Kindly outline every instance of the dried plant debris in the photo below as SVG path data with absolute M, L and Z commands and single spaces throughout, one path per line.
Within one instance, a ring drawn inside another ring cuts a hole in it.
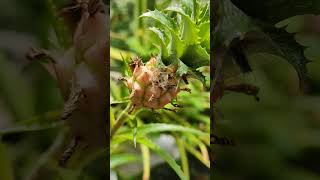
M 65 120 L 70 128 L 73 137 L 69 147 L 62 156 L 59 164 L 64 166 L 67 161 L 78 148 L 101 149 L 106 149 L 107 141 L 107 123 L 106 119 L 107 113 L 107 88 L 106 84 L 108 77 L 107 67 L 109 55 L 109 31 L 108 27 L 109 15 L 102 0 L 78 0 L 73 2 L 70 6 L 65 7 L 58 13 L 63 19 L 67 27 L 72 30 L 72 37 L 73 41 L 70 46 L 66 48 L 61 44 L 61 48 L 46 50 L 36 50 L 35 48 L 27 55 L 28 59 L 47 59 L 50 63 L 43 63 L 52 76 L 56 79 L 58 85 L 65 102 L 64 108 L 61 115 L 61 120 Z M 75 141 L 82 146 L 75 145 Z

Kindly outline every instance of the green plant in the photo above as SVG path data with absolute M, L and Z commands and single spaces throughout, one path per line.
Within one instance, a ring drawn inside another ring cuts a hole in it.
M 138 29 L 147 32 L 141 38 L 147 39 L 142 47 L 146 47 L 141 59 L 137 58 L 129 61 L 126 54 L 123 58 L 123 64 L 120 72 L 128 76 L 122 79 L 125 85 L 117 88 L 112 84 L 116 83 L 111 80 L 111 111 L 111 148 L 110 153 L 112 169 L 117 170 L 116 165 L 129 163 L 141 159 L 134 154 L 128 155 L 123 148 L 128 146 L 128 142 L 132 141 L 134 145 L 139 144 L 143 165 L 144 163 L 143 174 L 144 179 L 150 179 L 150 153 L 154 152 L 160 156 L 166 161 L 181 179 L 191 179 L 188 164 L 187 152 L 193 155 L 206 166 L 210 167 L 207 148 L 210 144 L 209 139 L 210 123 L 208 111 L 209 107 L 209 92 L 207 91 L 210 59 L 209 52 L 210 36 L 209 1 L 182 0 L 167 7 L 146 12 L 141 15 L 139 20 L 148 25 L 149 29 Z M 180 153 L 181 167 L 168 152 L 155 143 L 156 137 L 167 133 L 175 140 Z M 148 51 L 157 56 L 146 57 Z M 183 81 L 188 88 L 182 87 Z M 192 92 L 179 92 L 182 90 L 187 90 Z M 128 104 L 124 110 L 122 104 Z M 111 62 L 111 66 L 117 62 Z M 157 110 L 157 113 L 149 110 Z M 157 48 L 152 48 L 150 44 Z M 139 51 L 133 52 L 139 54 Z

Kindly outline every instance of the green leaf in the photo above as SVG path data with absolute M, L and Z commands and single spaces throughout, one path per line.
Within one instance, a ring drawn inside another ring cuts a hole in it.
M 151 170 L 150 163 L 150 152 L 148 147 L 144 145 L 139 146 L 141 147 L 141 150 L 143 162 L 143 179 L 149 179 L 150 177 L 150 168 Z
M 170 38 L 169 49 L 170 55 L 169 60 L 170 58 L 170 64 L 176 62 L 183 54 L 185 50 L 185 45 L 183 41 L 179 37 L 176 33 L 171 31 L 170 34 L 171 35 Z M 168 65 L 168 63 L 165 64 Z
M 155 11 L 150 11 L 145 13 L 140 16 L 141 17 L 145 17 L 153 19 L 159 22 L 164 26 L 171 31 L 175 32 L 179 29 L 178 28 L 175 22 L 167 15 L 157 10 L 153 10 Z
M 168 46 L 169 57 L 167 58 L 162 59 L 166 65 L 176 62 L 179 57 L 183 54 L 184 50 L 184 43 L 180 38 L 177 32 L 179 32 L 179 30 L 176 23 L 166 14 L 163 13 L 157 10 L 153 10 L 155 11 L 150 11 L 141 15 L 140 17 L 145 17 L 153 19 L 159 22 L 163 26 L 163 30 L 166 29 L 170 32 L 170 42 Z
M 186 178 L 183 172 L 180 167 L 176 162 L 169 154 L 156 144 L 154 143 L 150 140 L 145 137 L 141 137 L 140 134 L 139 135 L 137 138 L 137 142 L 141 144 L 146 146 L 156 153 L 167 162 L 170 166 L 177 174 L 181 179 L 185 180 Z M 120 144 L 120 143 L 128 140 L 131 141 L 133 140 L 133 137 L 128 133 L 124 134 L 121 134 L 116 136 L 112 139 L 111 146 L 117 144 L 117 145 Z
M 185 52 L 181 58 L 180 58 L 182 62 L 190 68 L 192 69 L 196 69 L 203 66 L 209 66 L 210 64 L 210 56 L 204 48 L 199 45 L 191 45 L 186 48 Z
M 207 21 L 205 22 L 201 24 L 200 23 L 199 31 L 200 29 L 199 33 L 199 37 L 201 37 L 201 42 L 208 40 L 210 40 L 210 21 Z
M 285 60 L 293 66 L 297 72 L 300 80 L 300 86 L 302 91 L 307 74 L 306 64 L 306 60 L 304 56 L 303 48 L 296 42 L 293 36 L 281 29 L 272 28 L 268 30 L 268 33 L 266 34 L 262 32 L 253 32 L 247 33 L 241 42 L 241 44 L 245 52 L 247 57 L 251 56 L 253 54 L 268 54 L 274 55 L 280 57 Z M 260 61 L 261 62 L 253 62 L 256 64 L 261 63 L 265 63 Z M 252 62 L 251 65 L 255 65 Z
M 191 77 L 196 79 L 200 81 L 202 83 L 203 87 L 206 87 L 206 81 L 205 77 L 200 71 L 196 70 L 191 70 L 189 71 L 188 72 L 188 73 Z
M 199 42 L 199 35 L 198 37 L 199 28 L 198 30 L 195 22 L 191 20 L 191 17 L 184 13 L 183 9 L 181 7 L 177 6 L 171 6 L 167 8 L 166 11 L 169 11 L 178 13 L 182 16 L 183 22 L 183 28 L 181 36 L 187 45 L 191 45 L 196 44 Z
M 187 178 L 181 169 L 181 168 L 177 163 L 166 151 L 162 150 L 159 146 L 148 139 L 146 138 L 140 138 L 139 137 L 138 142 L 148 147 L 155 152 L 167 162 L 170 166 L 182 180 L 187 180 Z
M 281 51 L 282 53 L 282 57 L 286 59 L 295 69 L 296 70 L 300 80 L 300 87 L 302 91 L 304 88 L 304 82 L 307 78 L 307 72 L 306 63 L 307 61 L 304 55 L 304 50 L 295 40 L 293 36 L 283 31 L 279 30 L 269 33 L 272 39 L 277 45 Z
M 165 36 L 163 32 L 159 29 L 155 27 L 150 27 L 149 30 L 155 34 L 158 42 L 160 43 L 160 53 L 162 58 L 167 59 L 169 55 L 168 48 L 167 50 L 167 45 L 165 40 Z
M 185 143 L 180 137 L 176 137 L 176 141 L 178 149 L 179 149 L 179 153 L 181 160 L 182 168 L 185 175 L 188 180 L 190 179 L 189 164 L 187 155 L 186 150 L 184 145 Z
M 205 6 L 204 4 L 200 9 L 199 19 L 197 23 L 201 23 L 200 24 L 207 21 L 210 21 L 210 6 L 208 1 L 206 4 L 205 2 Z
M 199 37 L 201 37 L 200 42 L 201 42 L 201 46 L 205 48 L 207 52 L 210 52 L 210 23 L 211 22 L 207 21 L 201 24 L 200 25 Z
M 132 72 L 133 73 L 130 67 L 129 66 L 130 63 L 128 58 L 124 58 L 122 54 L 120 53 L 123 63 L 124 61 L 125 69 L 125 74 L 128 76 L 132 76 Z
M 195 5 L 196 1 L 194 0 L 181 0 L 181 2 L 180 2 L 183 12 L 193 19 L 194 21 L 195 17 Z
M 121 154 L 113 154 L 110 158 L 110 168 L 113 169 L 119 166 L 124 164 L 128 164 L 134 162 L 141 161 L 141 158 L 138 156 L 134 154 L 123 153 Z
M 206 83 L 205 76 L 203 74 L 195 69 L 192 69 L 187 66 L 186 66 L 181 60 L 177 70 L 177 75 L 180 77 L 184 75 L 188 75 L 192 78 L 194 78 L 198 80 L 202 83 L 204 87 L 206 86 L 205 81 Z
M 190 153 L 205 165 L 209 168 L 210 168 L 210 162 L 205 160 L 202 156 L 202 154 L 194 147 L 186 143 L 185 146 L 186 150 Z
M 167 132 L 181 132 L 195 134 L 201 136 L 206 136 L 207 134 L 199 130 L 192 128 L 186 127 L 179 125 L 170 124 L 160 123 L 153 123 L 144 125 L 138 127 L 137 131 L 139 136 L 148 134 L 152 133 Z M 129 133 L 128 131 L 124 131 L 121 133 Z
M 61 127 L 66 122 L 60 121 L 56 122 L 52 122 L 39 124 L 31 125 L 19 125 L 15 127 L 3 129 L 0 130 L 0 135 L 7 135 L 17 133 L 23 133 L 37 131 L 45 130 L 54 128 Z
M 187 67 L 182 61 L 180 61 L 177 71 L 178 72 L 176 72 L 179 77 L 180 77 L 187 74 L 189 71 L 188 65 Z
M 287 32 L 291 33 L 295 33 L 299 32 L 305 28 L 305 21 L 307 16 L 305 15 L 300 15 L 292 17 L 291 17 L 280 22 L 275 25 L 276 28 L 285 28 Z

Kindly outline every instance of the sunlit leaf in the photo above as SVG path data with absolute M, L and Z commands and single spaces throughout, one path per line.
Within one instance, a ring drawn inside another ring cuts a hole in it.
M 176 30 L 177 32 L 178 28 L 176 24 L 169 16 L 164 13 L 161 12 L 157 10 L 153 10 L 155 11 L 150 11 L 145 13 L 140 16 L 141 17 L 145 17 L 153 19 L 159 22 L 171 31 L 175 32 Z
M 207 134 L 195 128 L 186 127 L 179 125 L 170 124 L 158 123 L 151 123 L 149 124 L 145 124 L 138 127 L 137 131 L 139 135 L 154 133 L 165 132 L 179 132 L 190 133 L 195 134 L 200 136 L 204 136 Z M 125 131 L 121 133 L 129 133 Z
M 141 161 L 141 159 L 138 155 L 125 153 L 121 153 L 123 154 L 115 154 L 110 157 L 110 168 L 112 169 L 122 165 L 127 164 L 134 162 Z
M 178 6 L 171 6 L 166 9 L 166 11 L 169 11 L 178 13 L 182 16 L 183 22 L 183 28 L 181 36 L 187 45 L 191 45 L 196 44 L 199 42 L 199 38 L 198 34 L 199 30 L 197 27 L 195 22 L 193 21 L 192 21 L 191 17 L 184 13 L 182 8 Z

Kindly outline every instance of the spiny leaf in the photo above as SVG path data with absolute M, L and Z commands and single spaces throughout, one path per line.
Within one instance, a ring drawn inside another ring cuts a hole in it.
M 189 70 L 189 67 L 185 65 L 181 60 L 179 63 L 179 65 L 177 71 L 178 72 L 176 72 L 179 77 L 180 77 L 187 74 Z
M 262 21 L 272 24 L 272 25 L 284 19 L 294 16 L 298 14 L 320 14 L 320 0 L 272 0 L 264 1 L 242 0 L 230 0 L 244 12 L 250 16 Z
M 201 38 L 201 46 L 206 48 L 206 51 L 209 52 L 210 50 L 210 23 L 211 22 L 207 21 L 201 24 L 200 25 L 199 30 L 200 28 L 199 35 Z
M 183 12 L 193 19 L 194 21 L 195 17 L 195 5 L 196 1 L 194 0 L 181 0 L 181 5 Z
M 170 34 L 169 52 L 170 52 L 169 58 L 170 60 L 170 64 L 173 63 L 177 63 L 179 57 L 180 58 L 182 56 L 185 51 L 185 46 L 184 41 L 180 39 L 178 35 L 174 32 L 171 31 Z M 166 64 L 168 64 L 167 62 Z
M 165 36 L 163 32 L 159 29 L 155 27 L 150 27 L 149 30 L 155 34 L 159 43 L 160 43 L 160 51 L 161 57 L 165 59 L 168 58 L 169 54 L 166 43 L 165 38 Z
M 166 9 L 166 11 L 170 11 L 178 13 L 182 16 L 183 22 L 183 28 L 181 36 L 187 45 L 191 45 L 196 44 L 199 42 L 199 37 L 198 35 L 199 29 L 197 29 L 196 24 L 195 22 L 191 20 L 191 17 L 184 13 L 183 9 L 181 7 L 177 6 L 171 6 Z
M 188 75 L 189 77 L 194 78 L 200 81 L 203 85 L 205 88 L 205 76 L 200 72 L 195 69 L 191 69 L 187 66 L 186 66 L 181 60 L 177 70 L 177 75 L 180 77 L 184 75 Z
M 196 69 L 203 66 L 209 66 L 210 64 L 210 56 L 204 48 L 199 45 L 191 45 L 186 48 L 185 52 L 181 58 L 180 58 L 182 62 L 192 69 Z
M 207 3 L 201 7 L 200 10 L 199 15 L 199 19 L 197 23 L 198 24 L 200 24 L 206 21 L 209 21 L 210 17 L 210 8 L 209 3 Z
M 170 30 L 170 31 L 174 31 L 174 32 L 178 30 L 178 28 L 175 22 L 167 15 L 157 10 L 153 10 L 155 11 L 150 11 L 145 13 L 140 16 L 140 17 L 144 17 L 151 18 L 159 22 L 164 26 Z
M 200 71 L 196 70 L 191 70 L 189 71 L 188 72 L 188 73 L 191 77 L 196 79 L 200 81 L 202 83 L 203 87 L 206 87 L 206 81 L 205 77 Z
M 282 58 L 283 57 L 295 68 L 298 74 L 300 81 L 300 87 L 302 91 L 304 88 L 304 82 L 307 78 L 307 71 L 306 64 L 307 60 L 304 56 L 304 52 L 302 46 L 299 45 L 295 40 L 293 36 L 287 33 L 282 30 L 276 30 L 272 32 L 269 32 L 272 39 L 278 46 L 282 52 L 283 54 Z

